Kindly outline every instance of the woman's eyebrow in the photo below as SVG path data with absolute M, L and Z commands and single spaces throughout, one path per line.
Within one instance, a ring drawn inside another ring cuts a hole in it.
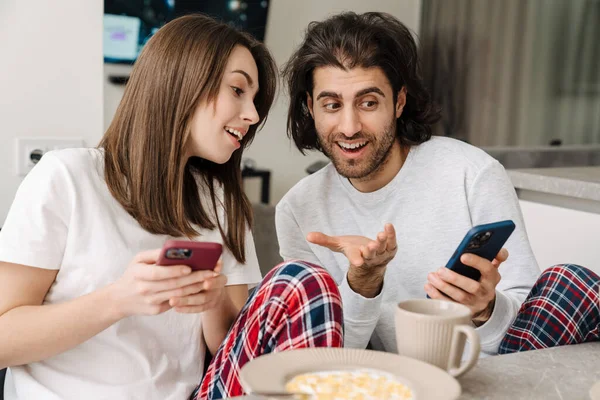
M 244 76 L 248 82 L 249 86 L 252 87 L 254 86 L 254 82 L 253 80 L 248 73 L 243 70 L 241 70 L 237 69 L 237 70 L 230 71 L 233 73 L 238 73 Z

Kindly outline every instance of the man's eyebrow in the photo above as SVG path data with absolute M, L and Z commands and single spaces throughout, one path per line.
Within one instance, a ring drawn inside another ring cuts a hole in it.
M 251 88 L 254 84 L 253 80 L 248 73 L 243 70 L 238 70 L 240 69 L 231 71 L 233 73 L 237 73 L 242 74 L 247 80 L 250 87 L 251 85 Z
M 339 99 L 341 98 L 341 95 L 337 93 L 328 91 L 321 91 L 317 97 L 317 101 L 318 100 L 324 97 L 329 97 Z
M 380 95 L 385 98 L 385 96 L 383 92 L 377 87 L 371 87 L 363 89 L 356 93 L 355 98 L 357 98 L 369 93 L 376 93 Z
M 355 96 L 355 98 L 357 98 L 370 93 L 376 93 L 382 96 L 383 97 L 385 97 L 384 93 L 377 87 L 368 87 L 357 92 Z M 329 97 L 339 99 L 341 98 L 341 95 L 337 93 L 328 91 L 323 91 L 317 96 L 317 100 L 318 100 L 324 97 Z

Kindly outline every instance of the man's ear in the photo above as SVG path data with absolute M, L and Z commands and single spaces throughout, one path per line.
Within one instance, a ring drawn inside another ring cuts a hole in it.
M 403 86 L 401 90 L 398 92 L 396 104 L 396 118 L 400 118 L 401 115 L 403 111 L 403 109 L 406 103 L 406 95 L 407 91 L 405 86 Z
M 307 100 L 307 107 L 311 116 L 313 119 L 314 121 L 313 105 L 313 101 L 311 96 L 310 93 L 306 92 Z

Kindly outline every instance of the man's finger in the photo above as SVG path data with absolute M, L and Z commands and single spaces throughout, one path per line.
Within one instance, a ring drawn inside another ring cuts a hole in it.
M 368 258 L 372 258 L 382 254 L 385 250 L 385 246 L 381 246 L 381 244 L 378 240 L 374 241 L 372 240 L 367 243 L 366 247 L 369 251 L 370 255 Z
M 394 226 L 389 223 L 385 225 L 384 230 L 386 234 L 387 238 L 386 245 L 386 250 L 389 251 L 395 251 L 397 248 L 396 234 Z
M 476 294 L 479 290 L 481 285 L 479 282 L 467 277 L 461 275 L 445 267 L 438 268 L 437 274 L 441 279 L 450 284 L 462 290 L 471 294 Z
M 386 251 L 387 237 L 386 233 L 384 232 L 380 232 L 377 236 L 377 248 L 376 253 L 378 254 L 382 254 Z
M 508 250 L 504 248 L 503 247 L 492 262 L 492 263 L 497 269 L 500 265 L 500 264 L 507 260 L 509 256 Z
M 429 297 L 433 299 L 443 300 L 447 301 L 454 302 L 452 299 L 446 296 L 434 287 L 431 283 L 424 284 L 424 288 Z
M 372 248 L 367 245 L 361 245 L 360 248 L 361 255 L 364 260 L 369 260 L 375 256 L 375 249 Z
M 329 236 L 320 232 L 310 232 L 306 238 L 308 242 L 321 246 L 326 247 L 333 251 L 339 251 L 339 245 L 338 240 L 334 237 Z
M 361 245 L 361 249 L 355 248 L 354 247 L 348 250 L 347 254 L 345 254 L 347 258 L 351 265 L 360 266 L 364 264 L 364 260 L 363 253 L 362 249 L 366 249 L 366 247 Z
M 463 304 L 467 303 L 473 296 L 460 288 L 448 283 L 440 277 L 435 273 L 431 273 L 427 276 L 429 285 L 433 286 L 438 292 L 442 293 L 454 301 Z
M 460 259 L 463 264 L 470 266 L 478 270 L 483 274 L 487 274 L 493 268 L 492 263 L 488 260 L 474 254 L 463 254 Z

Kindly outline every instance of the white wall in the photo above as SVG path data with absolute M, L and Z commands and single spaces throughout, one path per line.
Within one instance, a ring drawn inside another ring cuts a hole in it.
M 279 67 L 289 58 L 293 51 L 301 42 L 305 29 L 309 22 L 323 19 L 331 14 L 346 11 L 366 12 L 371 11 L 384 11 L 396 16 L 414 32 L 418 32 L 421 13 L 421 0 L 332 0 L 328 1 L 316 0 L 291 1 L 286 0 L 270 0 L 265 42 L 271 51 Z M 305 170 L 312 162 L 326 158 L 318 153 L 313 153 L 303 157 L 291 144 L 286 134 L 286 123 L 288 99 L 285 93 L 281 93 L 272 109 L 265 127 L 257 136 L 251 147 L 246 151 L 245 156 L 254 159 L 259 167 L 272 170 L 271 187 L 271 203 L 276 204 L 283 195 L 297 182 L 306 175 Z M 110 84 L 105 78 L 105 110 L 104 121 L 106 129 L 123 94 L 123 87 Z M 118 75 L 127 72 L 128 67 L 109 65 L 105 65 L 105 75 L 112 74 Z M 258 186 L 250 182 L 248 193 L 252 201 L 257 199 Z
M 520 204 L 529 240 L 540 269 L 544 270 L 556 264 L 568 263 L 582 265 L 600 275 L 600 248 L 597 243 L 600 236 L 600 214 L 545 204 L 532 201 L 520 200 Z
M 0 0 L 0 7 L 0 157 L 0 226 L 2 225 L 22 178 L 17 176 L 15 168 L 16 160 L 15 139 L 19 137 L 75 137 L 84 139 L 86 145 L 92 146 L 97 144 L 103 129 L 102 113 L 103 105 L 102 82 L 102 22 L 103 0 L 62 0 L 58 2 L 11 0 Z

